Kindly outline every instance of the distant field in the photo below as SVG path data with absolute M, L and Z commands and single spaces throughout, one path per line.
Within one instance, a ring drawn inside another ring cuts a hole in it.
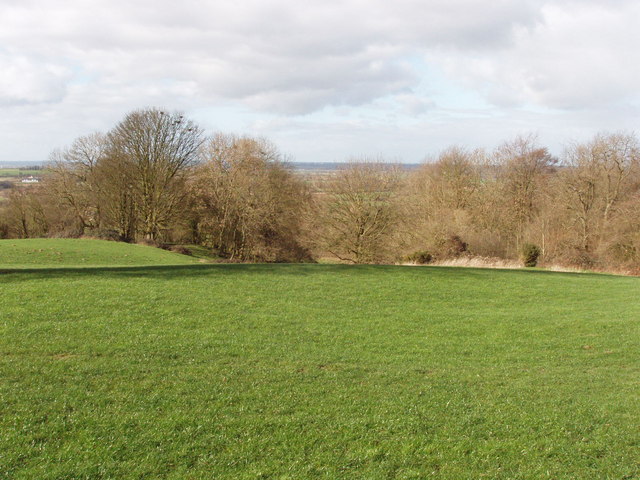
M 161 265 L 171 257 L 147 257 L 146 247 L 85 241 L 66 250 L 54 239 L 38 244 L 20 241 L 0 241 L 0 345 L 0 479 L 108 479 L 169 478 L 173 479 L 344 478 L 378 479 L 439 478 L 565 479 L 640 478 L 640 301 L 640 279 L 602 275 L 465 269 L 461 268 L 319 265 Z M 58 258 L 57 268 L 19 270 Z M 113 263 L 132 262 L 129 266 L 107 267 L 113 255 Z
M 37 176 L 41 176 L 46 172 L 43 170 L 23 170 L 15 168 L 0 168 L 0 178 L 5 177 L 16 177 Z

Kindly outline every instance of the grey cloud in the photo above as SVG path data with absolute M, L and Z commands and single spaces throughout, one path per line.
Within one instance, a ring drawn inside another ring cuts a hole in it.
M 516 3 L 502 0 L 481 5 L 471 0 L 445 1 L 399 0 L 395 2 L 348 0 L 340 2 L 307 2 L 244 0 L 233 2 L 156 2 L 93 1 L 81 2 L 66 0 L 44 8 L 41 2 L 14 3 L 0 7 L 0 40 L 33 51 L 46 51 L 52 58 L 67 57 L 88 72 L 89 76 L 107 79 L 115 86 L 156 81 L 194 82 L 199 93 L 222 99 L 235 99 L 276 112 L 308 113 L 328 105 L 365 104 L 385 95 L 403 92 L 417 85 L 418 75 L 403 59 L 422 50 L 439 47 L 483 49 L 511 43 L 515 27 L 533 27 L 539 16 L 538 2 L 531 0 Z

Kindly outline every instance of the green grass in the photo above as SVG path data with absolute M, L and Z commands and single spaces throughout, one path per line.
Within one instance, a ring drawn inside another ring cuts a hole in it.
M 127 266 L 192 264 L 198 262 L 195 258 L 147 246 L 127 244 L 118 242 L 84 239 L 29 239 L 25 240 L 0 240 L 0 268 L 5 267 L 43 268 L 55 266 L 73 267 L 78 266 Z
M 44 170 L 30 170 L 14 168 L 0 168 L 0 177 L 14 177 L 39 176 L 44 175 L 42 174 L 47 172 Z
M 464 269 L 317 265 L 202 265 L 146 266 L 10 270 L 0 276 L 0 478 L 22 479 L 167 478 L 177 479 L 338 478 L 387 479 L 395 478 L 618 479 L 640 478 L 640 326 L 639 279 L 601 275 Z
M 190 256 L 195 258 L 204 262 L 211 262 L 218 261 L 222 258 L 210 249 L 199 245 L 187 244 L 182 246 L 186 247 L 190 251 Z

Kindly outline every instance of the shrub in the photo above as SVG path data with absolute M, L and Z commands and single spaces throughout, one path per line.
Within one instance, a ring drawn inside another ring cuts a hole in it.
M 172 252 L 191 256 L 192 254 L 191 250 L 183 245 L 172 245 L 168 247 L 168 250 Z
M 102 240 L 115 241 L 123 241 L 121 236 L 116 230 L 110 229 L 106 229 L 99 228 L 88 231 L 85 236 L 89 238 L 93 238 Z
M 596 267 L 596 259 L 593 254 L 582 249 L 576 249 L 573 253 L 569 258 L 569 264 L 576 267 L 583 269 L 591 269 Z
M 619 242 L 609 247 L 609 251 L 611 255 L 616 261 L 621 262 L 633 262 L 637 261 L 638 257 L 638 252 L 634 244 L 630 242 L 625 243 Z
M 417 264 L 428 264 L 433 260 L 433 256 L 429 252 L 425 251 L 417 251 L 413 253 L 406 256 L 406 261 Z
M 528 243 L 524 243 L 521 249 L 521 258 L 525 267 L 535 267 L 542 252 L 540 248 L 536 245 Z
M 466 253 L 468 249 L 468 245 L 459 235 L 452 235 L 442 238 L 437 241 L 435 246 L 436 250 L 436 255 L 439 259 L 442 258 L 446 259 L 459 257 Z
M 136 243 L 139 245 L 148 246 L 158 248 L 164 248 L 162 243 L 154 239 L 144 238 L 139 240 Z

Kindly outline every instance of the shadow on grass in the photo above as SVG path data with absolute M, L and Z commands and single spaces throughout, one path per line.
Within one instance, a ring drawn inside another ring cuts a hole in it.
M 525 275 L 545 275 L 572 277 L 597 277 L 601 279 L 621 277 L 592 273 L 558 272 L 539 270 L 492 269 L 460 267 L 442 267 L 438 266 L 420 267 L 389 265 L 352 265 L 330 264 L 200 264 L 196 265 L 122 266 L 71 267 L 11 268 L 0 268 L 0 282 L 6 282 L 59 278 L 97 277 L 102 278 L 151 278 L 174 279 L 193 277 L 243 274 L 307 276 L 321 273 L 326 274 L 337 274 L 356 277 L 363 275 L 401 273 L 410 277 L 431 276 L 454 278 L 480 278 L 490 281 L 498 271 L 502 275 L 520 276 Z
M 212 276 L 240 274 L 281 275 L 290 275 L 301 276 L 310 275 L 319 270 L 326 272 L 343 272 L 351 267 L 344 265 L 281 264 L 199 264 L 197 265 L 159 265 L 137 266 L 55 267 L 23 268 L 0 268 L 0 281 L 26 280 L 60 278 L 87 277 L 114 278 L 154 278 L 175 279 L 187 277 Z M 358 271 L 370 270 L 369 266 L 358 267 Z

